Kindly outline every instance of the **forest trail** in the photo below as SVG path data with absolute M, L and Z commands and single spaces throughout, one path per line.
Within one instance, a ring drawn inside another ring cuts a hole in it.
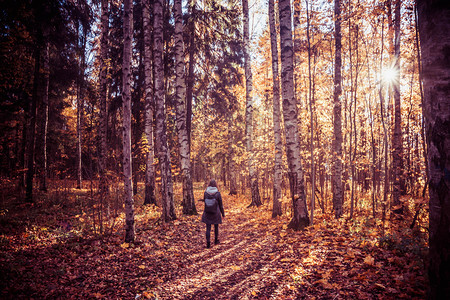
M 377 231 L 358 223 L 317 216 L 315 225 L 301 232 L 295 232 L 287 229 L 288 215 L 273 220 L 267 203 L 261 208 L 247 208 L 249 201 L 243 197 L 223 195 L 226 217 L 220 228 L 220 243 L 207 250 L 205 240 L 205 225 L 200 221 L 203 204 L 198 202 L 199 216 L 179 216 L 178 220 L 162 225 L 159 218 L 159 207 L 136 207 L 137 242 L 133 244 L 123 243 L 123 228 L 117 228 L 117 232 L 105 237 L 92 237 L 74 236 L 60 227 L 40 227 L 36 224 L 34 232 L 2 234 L 0 267 L 3 271 L 0 277 L 1 299 L 22 298 L 153 299 L 370 299 L 425 298 L 425 267 L 417 254 L 378 247 Z M 200 198 L 201 191 L 196 191 L 196 199 Z M 8 228 L 2 222 L 2 229 Z

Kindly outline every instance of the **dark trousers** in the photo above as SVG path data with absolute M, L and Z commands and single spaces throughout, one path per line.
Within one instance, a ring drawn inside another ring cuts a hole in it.
M 206 224 L 206 239 L 209 244 L 210 241 L 211 225 L 213 224 Z M 214 224 L 215 241 L 218 241 L 219 233 L 219 224 Z

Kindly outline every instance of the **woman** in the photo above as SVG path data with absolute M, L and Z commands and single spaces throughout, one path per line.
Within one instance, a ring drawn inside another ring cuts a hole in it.
M 202 216 L 202 220 L 206 225 L 206 234 L 207 248 L 210 248 L 210 239 L 211 225 L 214 224 L 215 240 L 215 244 L 219 243 L 218 235 L 219 237 L 219 230 L 218 226 L 222 223 L 222 216 L 225 217 L 221 195 L 218 190 L 216 181 L 213 178 L 210 182 L 204 194 L 205 209 Z

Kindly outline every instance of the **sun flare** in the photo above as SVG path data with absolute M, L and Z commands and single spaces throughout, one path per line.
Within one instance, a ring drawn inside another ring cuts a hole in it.
M 382 71 L 382 81 L 386 84 L 391 84 L 395 83 L 398 79 L 398 70 L 394 67 L 390 67 L 385 69 Z

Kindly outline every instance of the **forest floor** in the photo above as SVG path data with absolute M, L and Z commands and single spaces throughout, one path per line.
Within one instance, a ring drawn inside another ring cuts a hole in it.
M 307 299 L 425 299 L 427 284 L 425 261 L 427 247 L 414 240 L 412 235 L 380 234 L 379 226 L 369 218 L 361 217 L 351 221 L 344 218 L 338 221 L 330 216 L 318 215 L 313 226 L 298 232 L 287 229 L 288 215 L 273 219 L 268 205 L 258 208 L 247 208 L 250 199 L 223 194 L 226 217 L 220 227 L 220 243 L 207 249 L 205 244 L 205 225 L 200 221 L 203 204 L 198 202 L 199 216 L 185 216 L 178 214 L 178 220 L 165 224 L 160 222 L 160 208 L 136 205 L 136 243 L 128 244 L 123 242 L 122 215 L 108 234 L 96 235 L 86 233 L 81 224 L 86 221 L 89 215 L 70 213 L 69 203 L 47 203 L 43 200 L 30 204 L 7 205 L 8 201 L 3 200 L 0 215 L 0 299 L 32 298 L 89 299 Z M 200 198 L 202 193 L 198 188 L 195 199 Z

